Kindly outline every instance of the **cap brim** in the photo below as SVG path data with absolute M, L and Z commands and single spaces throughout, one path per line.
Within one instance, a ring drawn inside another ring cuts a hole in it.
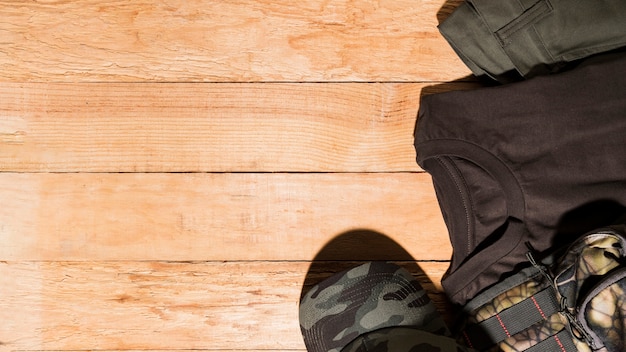
M 405 352 L 426 351 L 449 352 L 469 352 L 470 350 L 463 346 L 459 346 L 453 338 L 446 336 L 439 335 L 416 328 L 410 327 L 391 327 L 364 334 L 358 337 L 340 351 L 343 352 Z

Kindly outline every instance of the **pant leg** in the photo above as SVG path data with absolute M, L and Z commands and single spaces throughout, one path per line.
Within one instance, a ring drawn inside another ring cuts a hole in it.
M 569 63 L 586 57 L 626 46 L 626 0 L 498 0 L 468 0 L 456 9 L 438 28 L 442 34 L 469 68 L 478 76 L 487 76 L 503 83 L 557 71 Z

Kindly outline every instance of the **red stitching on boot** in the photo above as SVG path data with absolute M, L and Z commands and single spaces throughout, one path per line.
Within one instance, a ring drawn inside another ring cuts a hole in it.
M 507 336 L 507 337 L 511 337 L 511 336 L 508 330 L 501 319 L 499 315 L 500 314 L 496 314 L 496 316 L 500 324 Z
M 556 341 L 560 347 L 562 352 L 567 352 L 563 345 L 558 337 L 558 336 L 555 335 L 553 336 Z
M 539 305 L 534 296 L 531 297 L 531 298 L 544 320 L 547 320 L 547 318 Z

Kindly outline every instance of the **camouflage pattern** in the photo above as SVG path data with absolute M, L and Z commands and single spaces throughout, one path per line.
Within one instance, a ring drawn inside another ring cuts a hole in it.
M 360 336 L 343 349 L 342 352 L 442 352 L 471 352 L 468 348 L 458 345 L 453 338 L 443 336 L 420 330 L 416 328 L 394 327 L 380 330 Z
M 626 279 L 622 279 L 616 284 L 610 286 L 601 292 L 591 300 L 584 312 L 586 321 L 591 329 L 598 339 L 602 340 L 608 351 L 626 351 L 626 345 L 624 341 L 626 334 Z
M 623 237 L 607 232 L 602 232 L 587 236 L 574 244 L 567 253 L 557 269 L 562 273 L 555 278 L 561 292 L 567 299 L 567 309 L 572 314 L 577 315 L 578 319 L 590 334 L 592 339 L 592 344 L 597 347 L 605 346 L 608 351 L 626 351 L 626 345 L 624 341 L 626 337 L 626 298 L 624 294 L 626 287 L 625 263 L 626 253 L 626 243 Z M 589 292 L 590 283 L 598 285 L 603 283 L 595 281 L 601 276 L 610 284 L 597 287 L 601 290 Z
M 338 352 L 359 337 L 371 339 L 376 336 L 379 342 L 385 338 L 378 335 L 370 335 L 374 332 L 385 334 L 381 329 L 396 327 L 412 327 L 430 333 L 428 341 L 420 341 L 420 344 L 426 344 L 433 347 L 429 351 L 449 351 L 449 349 L 441 349 L 435 339 L 451 340 L 449 331 L 424 290 L 413 276 L 407 271 L 391 263 L 371 262 L 335 275 L 312 288 L 303 298 L 300 305 L 300 325 L 308 352 Z M 388 351 L 380 346 L 390 346 L 392 342 L 378 344 L 382 351 Z M 423 352 L 429 349 L 418 349 Z M 357 345 L 351 345 L 357 350 Z M 402 343 L 400 340 L 393 343 Z
M 566 327 L 567 321 L 565 317 L 558 313 L 545 318 L 547 319 L 533 325 L 527 329 L 511 336 L 490 348 L 485 352 L 512 352 L 523 351 L 559 332 Z M 527 281 L 522 284 L 512 288 L 498 295 L 492 300 L 473 312 L 468 317 L 468 323 L 477 323 L 483 321 L 532 296 L 550 285 L 547 281 Z M 462 334 L 459 337 L 459 343 L 467 343 L 466 336 Z M 579 351 L 591 351 L 587 346 L 587 349 L 579 349 Z
M 482 298 L 494 295 L 488 302 L 468 312 L 466 324 L 476 324 L 498 314 L 547 287 L 554 287 L 557 300 L 563 304 L 562 311 L 555 313 L 525 330 L 501 341 L 487 351 L 517 352 L 525 350 L 565 329 L 573 332 L 573 342 L 578 351 L 626 351 L 625 339 L 626 333 L 626 269 L 624 265 L 626 243 L 623 236 L 617 232 L 607 230 L 589 234 L 575 242 L 556 260 L 550 257 L 548 261 L 555 264 L 545 266 L 548 275 L 536 275 L 531 279 L 507 290 L 485 291 Z M 468 340 L 462 333 L 457 340 L 461 343 Z M 605 286 L 598 286 L 604 280 Z

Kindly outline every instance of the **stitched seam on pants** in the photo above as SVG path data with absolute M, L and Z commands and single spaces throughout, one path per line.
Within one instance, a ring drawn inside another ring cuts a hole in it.
M 552 6 L 548 0 L 540 0 L 515 19 L 496 31 L 496 35 L 501 45 L 506 46 L 512 42 L 511 37 L 531 24 L 536 22 L 552 11 Z
M 583 48 L 579 48 L 561 53 L 560 57 L 567 61 L 571 61 L 575 60 L 598 53 L 608 51 L 622 47 L 626 45 L 626 41 L 615 41 L 617 42 L 599 44 L 590 46 Z

